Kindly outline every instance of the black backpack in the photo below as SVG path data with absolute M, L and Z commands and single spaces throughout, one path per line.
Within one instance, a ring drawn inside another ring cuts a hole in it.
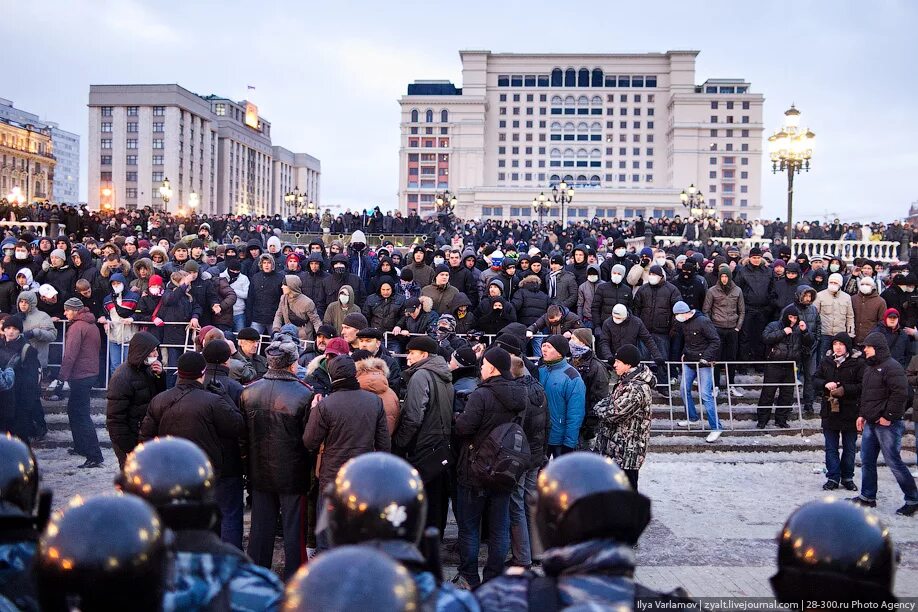
M 528 441 L 522 426 L 522 416 L 493 428 L 477 450 L 471 449 L 470 474 L 479 481 L 484 488 L 500 492 L 511 492 L 519 479 L 529 466 L 531 459 Z

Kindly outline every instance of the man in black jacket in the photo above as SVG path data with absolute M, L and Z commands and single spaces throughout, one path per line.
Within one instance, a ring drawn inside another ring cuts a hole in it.
M 302 442 L 313 396 L 312 389 L 296 377 L 298 348 L 294 342 L 279 340 L 271 343 L 266 350 L 268 369 L 263 378 L 245 388 L 239 400 L 246 426 L 244 450 L 247 454 L 247 472 L 252 494 L 251 526 L 247 551 L 255 563 L 271 568 L 278 512 L 282 515 L 285 558 L 284 579 L 288 579 L 304 561 L 306 496 L 310 485 L 309 475 L 313 469 L 313 459 Z
M 389 370 L 388 382 L 390 387 L 397 395 L 401 391 L 402 385 L 401 367 L 397 359 L 382 345 L 383 333 L 379 328 L 367 327 L 357 332 L 358 346 L 359 349 L 368 351 L 371 355 L 384 361 Z
M 246 319 L 252 327 L 260 334 L 266 333 L 271 329 L 282 293 L 281 289 L 284 279 L 284 274 L 276 270 L 276 263 L 274 257 L 269 254 L 265 254 L 258 257 L 257 264 L 257 271 L 252 274 L 246 306 Z
M 745 316 L 741 330 L 739 360 L 761 361 L 765 352 L 761 339 L 764 329 L 770 321 L 776 296 L 774 276 L 771 269 L 763 262 L 761 249 L 754 247 L 750 250 L 748 263 L 737 267 L 734 274 L 734 282 L 742 290 L 745 304 Z
M 614 307 L 619 304 L 630 310 L 633 299 L 633 288 L 625 281 L 626 269 L 621 264 L 612 267 L 610 278 L 607 282 L 601 282 L 596 288 L 591 307 L 591 313 L 594 329 L 599 329 L 611 315 Z
M 463 264 L 461 251 L 454 249 L 449 252 L 449 284 L 453 285 L 460 293 L 464 293 L 472 304 L 477 304 L 479 300 L 477 281 L 471 271 Z
M 864 350 L 867 366 L 862 380 L 859 416 L 856 423 L 857 429 L 862 432 L 862 478 L 860 495 L 851 500 L 858 505 L 876 508 L 877 482 L 877 459 L 880 451 L 904 494 L 905 504 L 895 511 L 898 515 L 911 516 L 918 512 L 918 488 L 900 456 L 902 436 L 905 428 L 902 418 L 906 410 L 908 399 L 908 383 L 902 366 L 892 358 L 884 336 L 873 331 L 865 339 Z
M 510 492 L 487 488 L 470 469 L 474 455 L 494 428 L 517 419 L 521 423 L 528 406 L 528 398 L 523 381 L 511 379 L 511 357 L 503 348 L 495 347 L 485 352 L 481 368 L 481 384 L 469 395 L 464 411 L 456 416 L 455 431 L 460 440 L 458 467 L 458 504 L 456 515 L 458 530 L 459 571 L 457 586 L 463 581 L 473 588 L 481 583 L 478 569 L 480 526 L 483 515 L 487 508 L 489 522 L 488 557 L 484 572 L 485 581 L 501 574 L 509 548 L 509 514 Z
M 154 336 L 146 332 L 139 332 L 131 338 L 126 361 L 119 366 L 110 380 L 107 389 L 106 426 L 120 467 L 123 468 L 126 457 L 138 443 L 141 426 L 152 398 L 165 390 L 166 382 L 162 364 L 159 360 L 158 348 L 160 343 Z

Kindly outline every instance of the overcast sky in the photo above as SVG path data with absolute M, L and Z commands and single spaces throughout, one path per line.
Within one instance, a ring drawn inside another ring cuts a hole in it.
M 82 135 L 81 191 L 86 198 L 86 106 L 90 83 L 177 83 L 201 95 L 215 93 L 239 100 L 249 97 L 273 127 L 273 143 L 317 156 L 322 162 L 322 204 L 356 207 L 379 204 L 385 209 L 397 206 L 399 98 L 414 79 L 450 79 L 461 85 L 460 49 L 486 49 L 496 52 L 660 52 L 672 49 L 699 49 L 695 79 L 745 77 L 765 99 L 766 135 L 780 125 L 783 111 L 794 101 L 817 136 L 813 170 L 796 182 L 796 216 L 837 215 L 844 219 L 889 219 L 906 214 L 910 203 L 918 199 L 918 117 L 915 103 L 918 90 L 918 2 L 904 0 L 847 1 L 843 0 L 744 2 L 718 0 L 579 1 L 348 2 L 165 0 L 3 0 L 5 77 L 0 96 Z M 785 178 L 772 176 L 769 165 L 763 178 L 765 216 L 786 218 Z

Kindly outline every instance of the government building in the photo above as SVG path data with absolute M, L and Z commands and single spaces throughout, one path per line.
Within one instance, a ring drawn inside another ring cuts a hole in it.
M 753 93 L 750 83 L 740 78 L 711 78 L 697 85 L 695 66 L 698 50 L 640 54 L 524 54 L 461 50 L 462 87 L 440 80 L 415 80 L 400 99 L 399 204 L 402 211 L 417 210 L 422 217 L 434 213 L 436 196 L 448 190 L 457 200 L 455 212 L 460 218 L 538 219 L 531 202 L 543 192 L 551 202 L 551 188 L 563 182 L 574 191 L 573 201 L 562 210 L 556 203 L 544 214 L 548 219 L 574 222 L 594 218 L 687 215 L 679 196 L 693 184 L 717 216 L 754 219 L 760 216 L 763 139 L 763 94 Z
M 104 208 L 140 208 L 147 206 L 172 211 L 214 214 L 286 215 L 305 211 L 310 201 L 318 210 L 321 167 L 319 160 L 305 153 L 293 153 L 272 143 L 271 124 L 259 115 L 256 105 L 249 101 L 235 101 L 217 95 L 201 96 L 175 84 L 145 85 L 91 85 L 89 99 L 89 202 Z M 295 209 L 285 202 L 284 196 L 298 188 L 304 203 Z M 162 199 L 160 189 L 166 179 L 173 195 L 167 203 Z

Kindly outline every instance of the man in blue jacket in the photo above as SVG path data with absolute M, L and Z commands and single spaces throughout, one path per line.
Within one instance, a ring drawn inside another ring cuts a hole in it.
M 579 438 L 579 432 L 585 413 L 586 389 L 585 384 L 576 368 L 569 364 L 566 358 L 569 354 L 569 342 L 564 336 L 556 334 L 546 338 L 542 345 L 542 360 L 539 370 L 539 379 L 547 394 L 550 422 L 547 449 L 550 456 L 557 457 L 576 449 Z

